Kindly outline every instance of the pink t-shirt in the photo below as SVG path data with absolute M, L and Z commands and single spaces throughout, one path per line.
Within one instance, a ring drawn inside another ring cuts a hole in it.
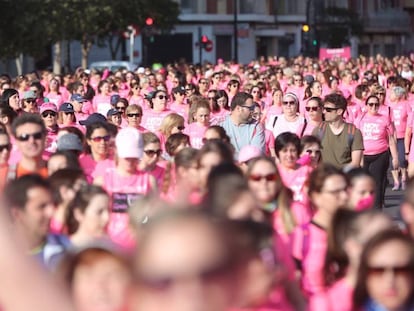
M 273 105 L 264 111 L 265 119 L 264 117 L 265 122 L 268 122 L 268 120 L 274 120 L 275 116 L 279 116 L 283 113 L 282 111 L 282 107 L 280 106 Z
M 134 200 L 135 200 L 151 191 L 150 173 L 138 171 L 134 174 L 127 176 L 120 175 L 115 167 L 106 169 L 103 176 L 103 188 L 107 191 L 111 198 L 111 210 L 110 219 L 108 227 L 108 234 L 114 242 L 128 249 L 135 245 L 134 238 L 128 227 L 129 221 L 128 210 Z
M 95 161 L 92 156 L 91 154 L 81 154 L 79 158 L 79 160 L 81 167 L 84 172 L 86 178 L 89 183 L 92 183 L 93 180 L 95 175 L 95 171 L 97 164 L 102 161 Z M 105 160 L 101 160 L 106 162 L 107 160 L 106 158 Z
M 305 225 L 295 228 L 293 243 L 293 249 L 292 253 L 294 258 L 300 261 L 302 266 L 302 288 L 305 294 L 309 296 L 322 292 L 325 288 L 323 274 L 323 269 L 327 247 L 327 232 L 322 228 L 313 222 L 311 222 Z
M 188 120 L 188 116 L 189 106 L 184 104 L 178 104 L 175 102 L 173 102 L 170 106 L 170 110 L 182 116 L 185 120 L 186 123 Z
M 108 110 L 112 108 L 110 101 L 111 96 L 110 95 L 106 95 L 98 94 L 93 99 L 92 104 L 94 111 L 103 115 L 106 117 Z
M 152 109 L 151 109 L 144 112 L 142 118 L 141 125 L 146 129 L 154 133 L 159 129 L 161 124 L 163 120 L 167 115 L 171 113 L 171 111 L 170 110 L 166 110 L 159 112 Z
M 406 137 L 405 136 L 405 131 L 407 126 L 407 122 L 408 116 L 412 113 L 411 108 L 407 101 L 398 101 L 400 102 L 395 102 L 391 104 L 390 104 L 392 115 L 394 121 L 394 125 L 396 130 L 397 139 Z
M 230 114 L 230 111 L 223 109 L 218 112 L 212 112 L 210 115 L 210 124 L 213 125 L 218 125 L 224 121 L 226 117 Z
M 355 103 L 351 103 L 353 104 L 348 104 L 346 112 L 344 115 L 344 118 L 347 123 L 351 123 L 353 124 L 360 116 L 362 112 L 360 106 Z
M 336 282 L 330 287 L 323 292 L 319 293 L 315 295 L 310 298 L 309 302 L 308 311 L 353 311 L 353 303 L 352 305 L 354 289 L 350 285 L 344 277 Z
M 190 143 L 193 148 L 200 149 L 203 145 L 203 141 L 204 135 L 206 131 L 208 128 L 208 126 L 205 126 L 197 122 L 193 122 L 186 127 L 184 131 L 185 134 L 189 135 L 190 139 Z
M 56 105 L 57 109 L 58 108 L 64 103 L 64 98 L 62 94 L 58 94 L 54 92 L 55 93 L 48 93 L 44 96 L 46 97 L 50 100 L 48 101 Z
M 380 114 L 372 115 L 366 113 L 361 116 L 361 118 L 354 123 L 361 131 L 363 137 L 364 151 L 364 155 L 374 155 L 379 154 L 388 150 L 389 144 L 389 136 L 394 134 L 394 128 L 391 123 L 388 117 Z
M 93 112 L 94 114 L 94 109 L 91 102 L 89 101 L 85 101 L 82 106 L 82 112 L 88 115 L 92 114 Z
M 300 202 L 308 201 L 308 197 L 304 188 L 305 182 L 307 181 L 308 177 L 311 172 L 311 167 L 307 165 L 301 166 L 296 169 L 288 169 L 281 165 L 278 165 L 278 170 L 281 176 L 281 178 L 285 186 L 292 190 L 293 194 L 294 194 L 293 199 Z
M 144 100 L 144 98 L 140 96 L 139 97 L 133 96 L 132 95 L 129 99 L 129 105 L 135 104 L 141 106 L 144 110 L 144 104 L 143 106 Z

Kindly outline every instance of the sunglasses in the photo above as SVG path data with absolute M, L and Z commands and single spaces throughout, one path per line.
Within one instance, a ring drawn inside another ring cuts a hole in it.
M 332 112 L 337 110 L 341 108 L 331 107 L 323 107 L 323 110 L 327 112 Z
M 123 111 L 127 108 L 125 107 L 121 106 L 123 107 L 116 107 L 117 110 L 122 110 Z
M 11 144 L 7 144 L 3 145 L 0 145 L 0 153 L 4 151 L 5 150 L 9 151 L 11 148 Z
M 319 110 L 319 107 L 317 106 L 307 106 L 309 107 L 305 107 L 305 109 L 307 112 L 311 111 L 315 112 Z
M 287 105 L 290 106 L 296 105 L 296 102 L 294 101 L 283 101 L 283 105 Z
M 160 156 L 162 152 L 162 150 L 158 149 L 160 150 L 152 150 L 148 149 L 150 150 L 144 150 L 144 153 L 149 156 L 151 157 L 155 155 Z
M 367 103 L 367 105 L 371 107 L 376 106 L 374 107 L 378 107 L 381 105 L 377 102 L 374 103 L 370 102 L 372 103 Z
M 177 129 L 181 131 L 183 131 L 185 128 L 185 126 L 177 126 Z
M 37 133 L 29 134 L 23 134 L 15 138 L 19 141 L 28 141 L 30 138 L 31 137 L 36 140 L 42 139 L 44 135 L 43 132 L 35 132 Z
M 157 98 L 161 100 L 167 99 L 167 96 L 161 95 L 157 96 Z
M 249 176 L 249 180 L 259 182 L 257 181 L 262 181 L 260 180 L 264 179 L 269 182 L 272 181 L 276 181 L 278 176 L 277 175 L 276 173 L 272 173 L 265 175 L 253 174 Z
M 141 114 L 139 113 L 128 113 L 127 116 L 131 118 L 134 117 L 138 117 L 136 118 L 141 117 Z
M 91 140 L 94 142 L 99 142 L 103 141 L 108 142 L 111 138 L 111 136 L 109 135 L 104 135 L 106 136 L 101 136 L 91 137 Z
M 65 115 L 74 115 L 74 112 L 64 112 Z
M 397 276 L 402 276 L 406 275 L 411 274 L 414 268 L 412 265 L 408 264 L 409 265 L 401 266 L 386 266 L 368 267 L 368 274 L 371 276 L 380 276 L 384 274 L 384 273 L 388 271 L 392 271 L 393 274 Z
M 50 112 L 46 112 L 42 113 L 42 117 L 45 118 L 49 116 L 54 117 L 56 116 L 56 113 L 51 111 Z
M 25 102 L 28 103 L 34 103 L 37 101 L 34 99 L 25 99 Z

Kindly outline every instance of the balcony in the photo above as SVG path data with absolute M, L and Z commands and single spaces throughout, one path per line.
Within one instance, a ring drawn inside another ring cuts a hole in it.
M 408 13 L 400 9 L 396 8 L 389 8 L 391 9 L 381 10 L 376 12 L 370 13 L 363 17 L 364 32 L 369 33 L 409 33 L 411 30 L 411 22 L 410 17 Z

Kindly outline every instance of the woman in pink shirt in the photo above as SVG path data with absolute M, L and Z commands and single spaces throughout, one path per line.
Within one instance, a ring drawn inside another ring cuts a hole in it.
M 63 104 L 65 100 L 60 90 L 60 84 L 58 79 L 56 78 L 52 78 L 49 82 L 49 90 L 45 95 L 49 100 L 51 102 L 57 106 L 58 108 Z
M 293 256 L 300 267 L 301 273 L 302 288 L 306 295 L 311 296 L 324 291 L 325 287 L 323 272 L 324 259 L 326 254 L 328 240 L 327 231 L 330 227 L 332 218 L 334 214 L 338 209 L 346 206 L 348 198 L 348 182 L 344 173 L 339 169 L 331 165 L 326 164 L 322 164 L 313 171 L 309 177 L 309 197 L 316 212 L 309 223 L 296 228 L 293 241 Z
M 181 133 L 184 131 L 185 127 L 185 122 L 184 118 L 180 115 L 176 113 L 171 113 L 165 117 L 162 121 L 160 127 L 155 134 L 158 136 L 164 155 L 165 153 L 165 144 L 169 137 L 173 134 L 177 133 Z
M 199 97 L 192 105 L 190 111 L 189 124 L 183 132 L 189 136 L 190 136 L 190 143 L 193 148 L 200 149 L 203 145 L 203 141 L 204 135 L 210 123 L 210 106 L 208 102 L 205 98 Z
M 211 113 L 210 123 L 213 124 L 219 124 L 225 120 L 226 116 L 230 114 L 229 103 L 229 99 L 227 94 L 225 90 L 218 90 L 216 93 L 216 98 L 217 108 L 212 110 Z
M 98 93 L 99 94 L 95 95 L 92 101 L 92 104 L 94 112 L 97 112 L 105 116 L 106 116 L 108 110 L 112 108 L 110 101 L 111 97 L 110 83 L 106 80 L 101 80 L 98 85 L 97 91 Z
M 321 124 L 323 120 L 323 112 L 322 114 L 323 107 L 323 103 L 321 98 L 319 97 L 312 97 L 307 100 L 305 107 L 305 116 L 307 121 L 304 127 L 302 136 L 305 135 L 312 135 L 313 130 Z
M 142 126 L 148 130 L 152 132 L 156 132 L 159 128 L 161 124 L 163 119 L 172 112 L 167 108 L 167 102 L 168 98 L 167 93 L 163 90 L 155 90 L 151 95 L 149 99 L 150 104 L 151 108 L 147 110 L 144 110 L 145 112 L 142 118 Z
M 309 311 L 353 311 L 352 300 L 354 290 L 358 276 L 358 272 L 360 256 L 364 246 L 370 239 L 382 231 L 393 227 L 393 222 L 388 216 L 377 210 L 368 210 L 361 212 L 352 211 L 348 209 L 339 209 L 333 217 L 331 227 L 328 233 L 328 246 L 324 269 L 324 275 L 327 288 L 326 290 L 311 297 L 309 307 Z
M 141 88 L 138 82 L 133 82 L 132 84 L 131 82 L 130 88 L 128 100 L 130 104 L 134 104 L 139 105 L 142 107 L 146 107 L 142 104 L 144 103 L 144 99 L 141 93 Z
M 366 102 L 367 112 L 362 115 L 355 124 L 360 130 L 362 134 L 364 146 L 364 150 L 363 167 L 370 172 L 376 181 L 376 193 L 375 208 L 382 208 L 384 204 L 385 188 L 385 181 L 389 164 L 389 151 L 391 152 L 392 160 L 392 165 L 394 170 L 398 169 L 398 158 L 397 145 L 394 133 L 394 128 L 389 118 L 378 113 L 380 103 L 378 97 L 372 95 L 367 98 Z
M 279 88 L 275 88 L 272 92 L 272 99 L 271 106 L 266 108 L 264 111 L 264 120 L 266 124 L 269 120 L 274 120 L 276 116 L 280 116 L 283 112 L 282 108 L 283 96 L 283 91 Z
M 153 176 L 156 182 L 159 190 L 161 188 L 163 183 L 165 170 L 164 166 L 159 165 L 160 155 L 161 157 L 162 151 L 160 141 L 158 136 L 151 132 L 143 133 L 143 154 L 138 165 L 138 169 L 141 171 L 147 172 Z
M 146 132 L 148 130 L 142 126 L 141 127 L 141 122 L 143 114 L 143 112 L 141 106 L 134 104 L 133 104 L 126 107 L 125 116 L 126 114 L 126 121 L 128 125 L 128 127 L 135 128 L 142 133 Z

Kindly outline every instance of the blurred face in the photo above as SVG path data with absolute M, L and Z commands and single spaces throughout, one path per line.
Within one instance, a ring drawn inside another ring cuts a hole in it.
M 310 156 L 311 160 L 311 164 L 314 168 L 315 167 L 319 164 L 321 157 L 321 150 L 318 144 L 316 143 L 313 143 L 309 144 L 305 144 L 303 150 L 302 154 L 300 156 L 307 154 Z
M 83 103 L 84 102 L 79 102 L 74 100 L 72 101 L 71 102 L 74 108 L 75 112 L 80 112 L 82 111 Z
M 171 134 L 180 133 L 182 133 L 185 128 L 184 123 L 183 121 L 182 123 L 180 123 L 175 126 L 171 129 Z
M 311 90 L 313 96 L 317 96 L 320 97 L 322 93 L 322 87 L 320 83 L 318 82 L 314 82 L 312 87 Z M 322 74 L 321 76 L 323 76 Z
M 91 149 L 92 154 L 95 158 L 95 155 L 99 157 L 104 157 L 105 159 L 108 154 L 111 137 L 106 129 L 102 128 L 98 128 L 93 131 L 93 132 L 90 139 L 87 139 L 87 142 Z
M 274 104 L 281 104 L 282 102 L 283 95 L 282 91 L 278 90 L 273 93 L 273 100 Z
M 261 111 L 260 107 L 258 107 L 256 106 L 252 114 L 252 119 L 256 121 L 257 122 L 259 122 L 261 119 L 262 114 Z
M 75 268 L 72 284 L 72 292 L 76 310 L 83 311 L 99 310 L 103 311 L 116 310 L 121 310 L 125 302 L 125 294 L 130 281 L 130 277 L 127 269 L 123 263 L 122 263 L 112 255 L 102 254 L 98 254 L 88 260 L 84 260 Z
M 251 171 L 250 175 L 248 177 L 249 188 L 251 189 L 256 198 L 260 204 L 264 204 L 272 202 L 275 198 L 278 190 L 277 178 L 277 174 L 276 167 L 266 161 L 257 161 Z
M 46 127 L 50 128 L 54 127 L 57 123 L 57 113 L 53 111 L 49 110 L 45 110 L 41 115 Z
M 45 136 L 40 125 L 32 123 L 26 123 L 17 127 L 16 132 L 16 143 L 20 151 L 24 157 L 31 158 L 37 158 L 41 156 L 45 146 Z
M 65 156 L 61 155 L 58 155 L 51 157 L 48 161 L 47 165 L 48 169 L 48 174 L 49 176 L 53 174 L 55 172 L 60 169 L 66 168 L 68 164 L 66 159 Z
M 132 127 L 138 128 L 141 122 L 142 118 L 142 114 L 136 110 L 131 110 L 126 114 L 127 120 L 129 126 Z
M 9 103 L 10 107 L 14 110 L 18 110 L 20 107 L 19 101 L 20 102 L 19 94 L 18 93 L 13 95 L 9 98 Z
M 111 118 L 109 118 L 112 123 L 118 126 L 121 124 L 122 118 L 121 120 L 121 116 L 120 114 L 116 114 L 111 116 L 109 117 Z
M 150 143 L 145 146 L 144 147 L 143 157 L 142 157 L 141 161 L 150 166 L 150 165 L 154 165 L 158 160 L 162 152 L 161 147 L 159 143 Z
M 287 115 L 288 116 L 292 116 L 296 114 L 297 112 L 297 104 L 294 98 L 287 96 L 285 100 L 283 101 L 282 106 L 283 114 Z
M 153 109 L 156 111 L 161 111 L 165 110 L 167 102 L 167 94 L 163 92 L 158 92 L 154 99 L 152 100 L 153 104 Z
M 0 165 L 3 165 L 7 164 L 10 156 L 11 145 L 10 142 L 8 135 L 4 134 L 0 134 Z
M 322 120 L 322 111 L 317 101 L 315 100 L 309 100 L 306 105 L 305 109 L 307 113 L 307 114 L 311 120 L 320 121 Z
M 339 120 L 337 119 L 342 118 L 342 109 L 336 108 L 335 104 L 327 102 L 325 102 L 323 106 L 323 112 L 325 119 L 325 121 L 329 122 L 333 122 Z
M 135 289 L 130 300 L 131 311 L 153 311 L 160 310 L 181 311 L 208 311 L 212 310 L 219 311 L 227 310 L 232 303 L 234 294 L 234 281 L 223 242 L 210 225 L 199 219 L 187 221 L 181 221 L 163 224 L 153 231 L 142 248 L 136 266 L 138 276 Z M 192 247 L 183 247 L 186 245 L 192 245 Z
M 251 93 L 255 101 L 256 101 L 260 99 L 260 88 L 256 87 L 253 87 L 251 91 Z
M 320 193 L 312 193 L 311 197 L 313 202 L 317 208 L 322 210 L 329 214 L 333 215 L 338 208 L 346 207 L 348 199 L 347 185 L 346 181 L 343 176 L 339 175 L 331 175 L 326 179 Z
M 79 227 L 78 230 L 86 234 L 92 238 L 97 238 L 105 236 L 106 227 L 109 221 L 109 197 L 105 194 L 96 194 L 90 201 L 84 212 L 80 212 L 75 215 L 79 223 Z
M 379 109 L 380 103 L 378 99 L 371 97 L 367 102 L 366 106 L 369 114 L 373 115 L 377 114 Z
M 296 167 L 296 162 L 298 159 L 298 151 L 295 145 L 289 142 L 286 146 L 279 151 L 278 158 L 282 166 L 292 169 Z
M 350 187 L 349 194 L 349 206 L 352 208 L 356 208 L 361 200 L 366 199 L 370 197 L 372 198 L 372 204 L 374 203 L 375 189 L 375 183 L 373 179 L 372 181 L 372 178 L 366 176 L 362 176 L 362 177 L 357 178 L 353 181 L 353 185 Z
M 227 105 L 227 99 L 224 97 L 220 97 L 222 98 L 217 99 L 217 102 L 220 107 L 226 107 Z
M 251 121 L 252 119 L 252 112 L 253 114 L 255 104 L 254 104 L 252 99 L 250 98 L 248 98 L 243 106 L 239 106 L 238 108 L 240 109 L 240 118 L 242 122 L 247 123 Z
M 26 112 L 32 113 L 36 113 L 38 110 L 36 100 L 35 98 L 27 98 L 29 99 L 24 99 L 24 106 L 23 110 Z
M 109 83 L 105 83 L 101 86 L 100 90 L 102 95 L 109 95 L 110 87 Z
M 368 259 L 368 277 L 366 283 L 367 289 L 369 294 L 372 299 L 380 304 L 387 310 L 397 310 L 404 306 L 413 290 L 414 282 L 412 278 L 412 269 L 414 268 L 410 263 L 410 251 L 407 245 L 397 240 L 393 240 L 383 244 L 373 251 Z
M 138 163 L 138 159 L 136 158 L 123 158 L 119 157 L 117 162 L 117 168 L 124 172 L 132 173 L 136 172 L 137 167 Z
M 72 112 L 61 112 L 62 120 L 62 124 L 67 125 L 69 125 L 73 123 L 74 121 L 74 113 Z
M 199 179 L 203 188 L 206 184 L 208 175 L 213 167 L 214 167 L 221 163 L 222 159 L 221 159 L 220 155 L 214 152 L 208 152 L 201 157 L 199 165 Z
M 212 129 L 207 129 L 204 135 L 205 140 L 217 139 L 221 139 L 221 138 L 219 134 L 216 130 Z
M 194 115 L 196 122 L 205 126 L 207 126 L 209 123 L 210 115 L 210 111 L 206 108 L 198 108 Z

